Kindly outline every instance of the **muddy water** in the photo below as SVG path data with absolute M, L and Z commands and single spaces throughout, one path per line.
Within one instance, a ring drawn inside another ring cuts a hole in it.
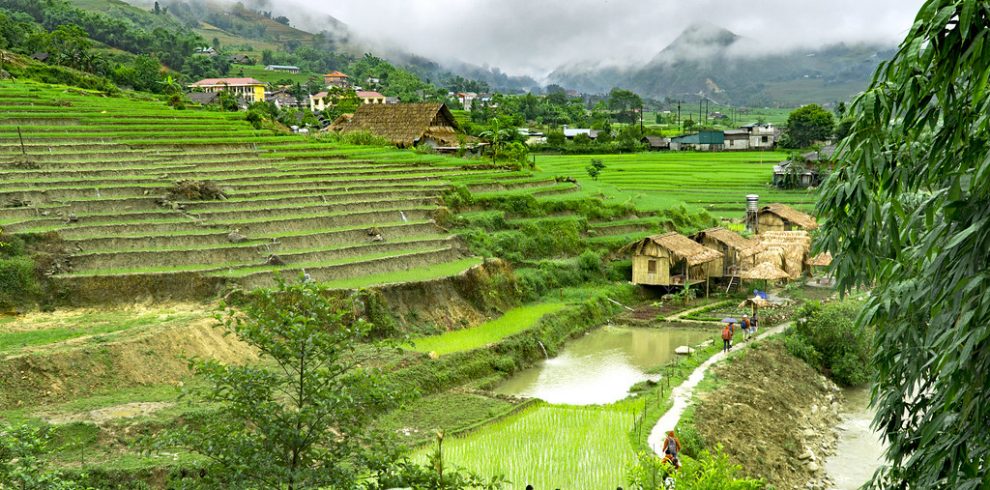
M 568 344 L 558 356 L 517 374 L 497 387 L 495 391 L 499 393 L 538 398 L 551 403 L 582 405 L 613 403 L 626 397 L 630 387 L 639 382 L 657 377 L 645 374 L 646 370 L 669 361 L 677 356 L 673 350 L 682 345 L 696 345 L 710 338 L 714 339 L 718 332 L 695 329 L 673 328 L 649 329 L 607 326 L 594 331 Z
M 837 448 L 836 453 L 825 462 L 825 470 L 834 483 L 833 490 L 854 490 L 859 488 L 870 479 L 882 463 L 884 447 L 878 435 L 870 427 L 874 414 L 868 407 L 870 395 L 870 388 L 847 389 L 844 393 L 846 400 L 841 413 L 842 421 L 839 425 Z

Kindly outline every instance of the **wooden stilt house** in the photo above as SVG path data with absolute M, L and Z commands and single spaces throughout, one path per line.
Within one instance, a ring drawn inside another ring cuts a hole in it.
M 713 269 L 720 269 L 723 254 L 719 251 L 708 248 L 680 234 L 672 232 L 648 237 L 631 245 L 632 253 L 632 280 L 634 284 L 661 286 L 688 286 L 707 282 Z
M 710 269 L 710 277 L 738 278 L 740 271 L 756 266 L 755 257 L 760 249 L 760 241 L 746 238 L 732 231 L 722 227 L 716 227 L 699 232 L 691 236 L 694 241 L 708 248 L 721 252 L 723 256 Z
M 805 213 L 798 211 L 791 207 L 781 204 L 771 204 L 762 208 L 758 212 L 758 232 L 761 233 L 771 231 L 794 231 L 798 230 L 811 231 L 818 227 L 817 223 L 814 217 Z

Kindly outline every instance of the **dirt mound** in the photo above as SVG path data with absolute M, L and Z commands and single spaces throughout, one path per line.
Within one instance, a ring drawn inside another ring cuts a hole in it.
M 229 363 L 246 363 L 257 359 L 256 353 L 249 347 L 215 327 L 216 320 L 204 319 L 184 326 L 170 327 L 149 330 L 138 335 L 104 343 L 89 343 L 73 348 L 56 348 L 0 359 L 0 409 L 56 403 L 81 396 L 119 388 L 179 382 L 190 374 L 189 358 L 210 358 Z
M 215 183 L 211 181 L 181 180 L 172 185 L 169 189 L 167 195 L 167 199 L 173 201 L 203 201 L 222 200 L 227 197 L 225 192 Z
M 719 381 L 719 387 L 699 398 L 694 412 L 695 427 L 708 448 L 721 444 L 734 463 L 740 464 L 750 476 L 765 478 L 778 489 L 804 489 L 812 481 L 812 488 L 824 487 L 824 457 L 834 445 L 835 438 L 833 428 L 838 422 L 839 388 L 802 361 L 788 354 L 779 342 L 769 341 L 753 347 L 745 354 L 715 368 L 711 371 Z

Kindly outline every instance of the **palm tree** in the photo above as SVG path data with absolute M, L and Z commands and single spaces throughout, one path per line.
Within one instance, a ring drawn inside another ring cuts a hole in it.
M 507 139 L 511 138 L 511 134 L 508 130 L 500 129 L 500 123 L 497 117 L 493 119 L 493 127 L 479 134 L 482 139 L 491 144 L 492 148 L 492 162 L 495 163 L 499 152 L 504 146 Z

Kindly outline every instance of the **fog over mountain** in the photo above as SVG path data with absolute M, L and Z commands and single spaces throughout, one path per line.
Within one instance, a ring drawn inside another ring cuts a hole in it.
M 892 45 L 902 38 L 923 0 L 835 0 L 828 2 L 765 0 L 758 2 L 737 2 L 726 0 L 543 0 L 536 2 L 529 0 L 333 0 L 255 0 L 290 18 L 294 25 L 313 31 L 322 30 L 328 14 L 341 21 L 362 38 L 392 45 L 443 62 L 457 60 L 483 66 L 496 66 L 507 73 L 528 75 L 540 80 L 562 65 L 578 63 L 602 63 L 614 66 L 635 66 L 645 64 L 690 26 L 702 22 L 720 26 L 747 40 L 746 54 L 755 56 L 797 49 L 811 49 L 840 43 Z

